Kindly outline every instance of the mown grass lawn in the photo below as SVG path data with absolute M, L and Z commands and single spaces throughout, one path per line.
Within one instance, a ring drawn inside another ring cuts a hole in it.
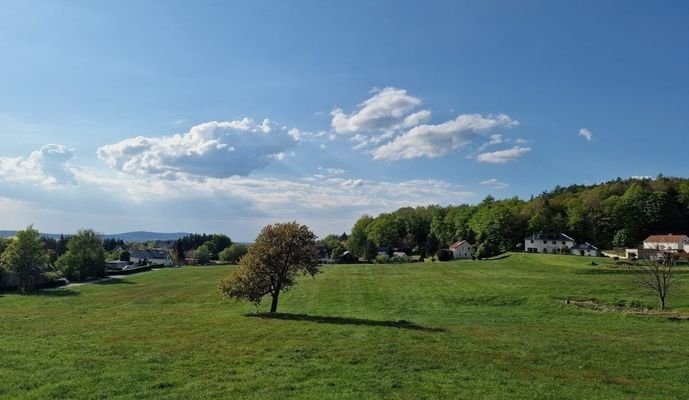
M 397 398 L 408 399 L 433 398 L 629 399 L 689 398 L 689 322 L 594 311 L 568 306 L 559 301 L 564 298 L 595 299 L 606 304 L 638 302 L 655 308 L 656 300 L 634 286 L 630 276 L 614 269 L 587 265 L 591 258 L 515 254 L 501 260 L 476 262 L 468 261 L 429 264 L 328 266 L 315 279 L 307 278 L 281 298 L 279 319 L 253 316 L 254 306 L 221 299 L 215 288 L 232 267 L 193 267 L 147 272 L 108 284 L 93 284 L 45 291 L 38 295 L 0 294 L 0 398 L 14 399 L 267 398 Z M 689 311 L 689 275 L 681 274 L 681 287 L 667 299 L 672 310 Z

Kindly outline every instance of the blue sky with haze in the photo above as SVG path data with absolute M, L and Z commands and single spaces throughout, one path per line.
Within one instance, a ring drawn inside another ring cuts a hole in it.
M 318 234 L 347 231 L 361 213 L 374 214 L 407 205 L 477 202 L 487 195 L 528 197 L 558 185 L 593 183 L 618 177 L 667 175 L 686 176 L 689 164 L 689 4 L 685 1 L 480 2 L 400 1 L 350 2 L 294 1 L 208 2 L 0 1 L 0 229 L 17 229 L 33 223 L 44 232 L 70 232 L 85 226 L 107 233 L 136 230 L 224 232 L 239 240 L 251 240 L 263 224 L 294 219 L 311 225 Z

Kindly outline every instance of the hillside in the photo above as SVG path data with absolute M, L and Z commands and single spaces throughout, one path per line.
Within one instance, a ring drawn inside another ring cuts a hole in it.
M 435 206 L 402 208 L 396 211 L 375 216 L 362 216 L 354 226 L 347 241 L 348 249 L 363 258 L 368 250 L 383 247 L 403 248 L 421 254 L 430 255 L 456 241 L 462 239 L 478 244 L 477 255 L 485 257 L 515 250 L 522 250 L 525 235 L 539 232 L 564 232 L 579 242 L 589 242 L 602 249 L 636 246 L 650 234 L 689 233 L 689 179 L 660 177 L 653 179 L 621 179 L 594 185 L 575 185 L 567 187 L 557 187 L 528 200 L 513 198 L 498 200 L 489 196 L 477 205 L 462 204 L 445 207 Z
M 625 272 L 611 267 L 590 267 L 591 258 L 514 254 L 500 260 L 396 265 L 329 266 L 314 279 L 306 278 L 282 297 L 277 318 L 255 317 L 253 305 L 222 300 L 215 288 L 232 267 L 189 267 L 148 272 L 106 284 L 90 284 L 40 292 L 36 295 L 3 294 L 0 298 L 3 320 L 0 335 L 0 398 L 14 399 L 121 398 L 364 398 L 679 399 L 689 394 L 689 349 L 686 345 L 687 321 L 673 321 L 660 317 L 639 317 L 616 312 L 600 312 L 564 305 L 563 299 L 593 300 L 604 305 L 633 304 L 655 307 L 655 299 L 636 288 Z M 671 309 L 689 313 L 689 275 L 683 273 L 677 291 L 668 299 Z

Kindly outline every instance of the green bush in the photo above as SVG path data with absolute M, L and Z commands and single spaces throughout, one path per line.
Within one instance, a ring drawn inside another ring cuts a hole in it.
M 453 257 L 453 252 L 448 249 L 439 249 L 436 255 L 438 260 L 441 261 L 448 261 L 452 259 Z

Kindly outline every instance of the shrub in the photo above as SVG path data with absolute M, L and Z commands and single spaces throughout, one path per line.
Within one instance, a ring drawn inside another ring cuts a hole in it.
M 436 255 L 439 261 L 448 261 L 452 259 L 453 255 L 452 251 L 448 249 L 439 249 Z
M 386 255 L 377 255 L 375 259 L 375 263 L 380 264 L 388 263 L 390 258 Z

